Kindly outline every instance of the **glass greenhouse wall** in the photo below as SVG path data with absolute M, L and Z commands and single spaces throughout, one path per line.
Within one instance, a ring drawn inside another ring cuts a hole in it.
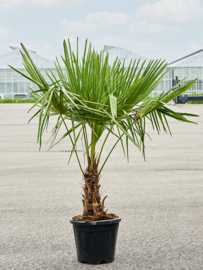
M 17 69 L 26 74 L 26 72 L 22 63 L 22 57 L 20 51 L 20 49 L 16 47 L 10 47 L 13 51 L 10 52 L 2 56 L 0 56 L 0 94 L 3 94 L 4 98 L 13 98 L 15 94 L 23 94 L 28 93 L 29 89 L 28 86 L 30 86 L 35 89 L 37 89 L 37 86 L 33 83 L 26 79 L 22 76 L 10 68 L 8 65 L 10 65 Z M 38 55 L 34 52 L 33 51 L 29 51 L 29 53 L 34 62 L 39 69 L 43 75 L 44 77 L 48 79 L 48 77 L 45 72 L 45 70 L 51 69 L 52 70 L 54 74 L 56 74 L 55 65 L 54 67 L 54 62 L 44 58 Z
M 196 94 L 199 95 L 203 95 L 203 49 L 194 53 L 177 60 L 169 64 L 166 70 L 168 70 L 163 80 L 160 84 L 151 94 L 152 96 L 156 96 L 169 89 L 173 86 L 172 82 L 177 76 L 180 81 L 181 80 L 187 77 L 187 80 L 198 78 L 197 82 L 194 85 L 191 89 L 185 93 L 192 95 Z M 0 56 L 0 94 L 3 94 L 4 98 L 14 98 L 14 94 L 26 94 L 29 90 L 28 85 L 35 89 L 37 89 L 36 85 L 23 77 L 19 74 L 8 67 L 10 65 L 26 74 L 26 72 L 22 63 L 22 58 L 19 47 L 10 47 L 12 51 L 4 55 Z M 109 52 L 109 61 L 111 65 L 117 57 L 122 61 L 126 60 L 125 61 L 125 67 L 129 66 L 131 60 L 140 59 L 139 65 L 140 67 L 145 59 L 145 67 L 150 60 L 132 52 L 119 47 L 108 46 L 104 46 L 104 55 Z M 45 70 L 51 69 L 57 78 L 57 73 L 55 67 L 54 62 L 42 57 L 38 55 L 32 51 L 28 51 L 31 57 L 38 68 L 45 78 L 49 81 L 49 79 L 45 72 Z
M 172 88 L 172 84 L 173 76 L 171 70 L 169 68 L 165 68 L 167 69 L 163 72 L 167 71 L 167 72 L 164 77 L 164 78 L 160 84 L 155 88 L 151 94 L 151 96 L 155 96 L 159 95 L 165 91 L 170 90 L 168 89 Z
M 198 78 L 193 87 L 186 92 L 187 94 L 191 95 L 195 94 L 199 95 L 203 95 L 203 49 L 194 53 L 177 60 L 169 64 L 165 71 L 169 70 L 164 77 L 163 81 L 159 85 L 150 95 L 155 96 L 159 95 L 164 91 L 169 90 L 173 85 L 173 81 L 177 76 L 179 81 L 187 77 L 186 81 L 192 79 Z M 125 58 L 125 66 L 129 65 L 131 59 L 141 59 L 140 63 L 146 60 L 145 66 L 150 60 L 146 58 L 133 53 L 128 50 L 123 49 L 118 47 L 109 46 L 105 46 L 103 51 L 109 54 L 110 63 L 114 61 L 118 57 L 122 62 Z
M 199 95 L 203 95 L 203 50 L 199 50 L 199 51 L 193 53 L 175 61 L 169 64 L 169 68 L 174 79 L 178 76 L 178 80 L 183 80 L 181 79 L 187 78 L 187 80 L 198 78 L 193 87 L 186 92 L 187 94 L 191 95 L 195 94 Z
M 152 96 L 156 96 L 169 89 L 173 86 L 172 82 L 177 76 L 180 81 L 186 78 L 185 82 L 186 81 L 197 78 L 199 79 L 195 82 L 193 87 L 185 92 L 185 94 L 192 95 L 203 95 L 203 67 L 178 67 L 179 68 L 168 67 L 167 69 L 168 71 L 164 77 L 163 81 L 160 84 L 152 93 Z M 203 62 L 202 65 L 203 66 Z

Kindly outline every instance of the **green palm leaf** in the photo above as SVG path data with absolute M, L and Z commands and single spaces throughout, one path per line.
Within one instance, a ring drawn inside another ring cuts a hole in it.
M 23 43 L 22 46 L 24 53 L 22 53 L 23 63 L 28 74 L 26 75 L 12 67 L 11 68 L 39 86 L 39 90 L 36 91 L 31 88 L 31 92 L 38 99 L 31 109 L 36 106 L 40 107 L 31 119 L 39 115 L 38 135 L 38 139 L 40 147 L 44 130 L 49 124 L 49 117 L 58 115 L 56 125 L 52 132 L 51 143 L 51 149 L 55 144 L 58 132 L 63 124 L 67 128 L 66 133 L 58 140 L 60 141 L 68 135 L 72 143 L 72 149 L 71 156 L 74 151 L 82 171 L 83 171 L 76 149 L 80 133 L 84 141 L 86 159 L 88 164 L 90 158 L 92 169 L 96 150 L 98 154 L 98 165 L 109 134 L 114 135 L 117 139 L 116 144 L 120 141 L 124 152 L 129 160 L 129 151 L 128 142 L 129 140 L 145 154 L 145 127 L 148 120 L 157 131 L 159 133 L 161 129 L 171 134 L 167 118 L 171 117 L 179 121 L 195 123 L 185 118 L 188 116 L 196 116 L 196 115 L 176 113 L 165 106 L 168 102 L 192 87 L 196 79 L 187 82 L 181 81 L 181 83 L 165 92 L 157 99 L 144 102 L 143 101 L 157 86 L 162 80 L 165 74 L 167 63 L 161 60 L 152 60 L 147 64 L 138 60 L 131 61 L 131 63 L 126 69 L 123 63 L 116 59 L 112 66 L 109 63 L 109 58 L 108 54 L 104 57 L 102 51 L 99 55 L 86 40 L 81 61 L 78 56 L 78 42 L 76 53 L 72 51 L 69 40 L 63 42 L 64 52 L 62 59 L 64 66 L 56 59 L 55 65 L 57 73 L 57 77 L 51 70 L 46 71 L 49 79 L 45 79 L 31 58 Z M 97 143 L 103 133 L 105 136 L 101 149 L 96 149 Z M 100 173 L 109 157 L 115 146 L 113 146 L 100 169 Z M 68 130 L 66 122 L 70 121 L 72 127 Z M 126 149 L 124 149 L 123 137 L 126 137 Z M 114 126 L 117 127 L 118 133 L 113 130 Z M 89 138 L 87 129 L 91 130 Z

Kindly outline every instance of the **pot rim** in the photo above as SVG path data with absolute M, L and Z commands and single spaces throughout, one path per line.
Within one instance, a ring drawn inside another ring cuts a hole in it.
M 121 217 L 116 218 L 118 219 L 111 219 L 107 220 L 95 221 L 87 222 L 77 221 L 73 221 L 71 217 L 70 222 L 70 223 L 74 224 L 72 225 L 83 226 L 88 226 L 103 225 L 108 225 L 118 223 L 121 221 Z

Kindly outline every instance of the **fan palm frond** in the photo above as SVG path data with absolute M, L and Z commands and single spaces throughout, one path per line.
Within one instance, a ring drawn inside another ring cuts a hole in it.
M 69 40 L 64 42 L 64 57 L 62 57 L 64 68 L 56 58 L 55 64 L 57 75 L 56 77 L 50 69 L 47 73 L 49 80 L 46 80 L 34 63 L 24 45 L 22 43 L 22 53 L 23 63 L 28 75 L 27 75 L 11 66 L 17 72 L 37 85 L 39 89 L 37 91 L 31 88 L 32 95 L 39 99 L 31 108 L 38 106 L 39 110 L 35 113 L 31 119 L 39 115 L 38 134 L 38 141 L 41 148 L 43 133 L 49 122 L 49 117 L 58 115 L 57 123 L 52 131 L 51 143 L 50 148 L 54 146 L 57 135 L 62 125 L 66 126 L 66 132 L 59 141 L 68 136 L 72 143 L 72 148 L 71 157 L 73 152 L 75 153 L 81 170 L 84 174 L 76 149 L 79 136 L 78 134 L 82 134 L 84 141 L 86 158 L 88 163 L 90 157 L 92 169 L 93 168 L 94 158 L 97 143 L 106 130 L 107 132 L 102 146 L 98 153 L 97 166 L 98 166 L 104 146 L 110 133 L 116 137 L 115 144 L 110 151 L 100 169 L 100 173 L 116 144 L 120 141 L 124 152 L 129 157 L 128 144 L 129 140 L 145 154 L 145 127 L 148 119 L 154 128 L 160 133 L 161 127 L 166 132 L 171 133 L 167 119 L 167 117 L 171 117 L 179 121 L 194 123 L 185 118 L 197 115 L 178 113 L 169 109 L 165 104 L 192 87 L 196 79 L 185 82 L 183 81 L 174 87 L 163 93 L 158 99 L 154 99 L 144 102 L 143 101 L 160 83 L 163 79 L 167 65 L 166 61 L 158 60 L 152 60 L 147 64 L 138 60 L 131 61 L 130 65 L 126 69 L 125 64 L 118 59 L 111 66 L 109 63 L 109 57 L 108 53 L 104 58 L 103 51 L 99 54 L 92 48 L 91 44 L 85 43 L 84 51 L 81 61 L 78 56 L 78 41 L 76 53 L 73 52 Z M 68 129 L 66 122 L 71 121 L 72 127 Z M 89 139 L 87 129 L 91 129 L 91 136 Z M 117 127 L 118 133 L 112 128 Z M 125 138 L 125 145 L 123 138 Z

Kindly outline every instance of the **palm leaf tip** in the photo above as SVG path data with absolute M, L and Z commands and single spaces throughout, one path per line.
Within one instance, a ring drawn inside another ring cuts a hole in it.
M 195 80 L 191 80 L 185 83 L 182 81 L 181 86 L 174 90 L 174 87 L 164 92 L 159 98 L 152 101 L 144 101 L 163 79 L 166 69 L 167 63 L 161 59 L 141 62 L 140 59 L 132 60 L 129 67 L 125 67 L 125 62 L 117 58 L 111 65 L 109 59 L 109 53 L 98 53 L 86 39 L 83 53 L 81 59 L 79 59 L 79 42 L 77 37 L 76 52 L 71 48 L 70 38 L 63 40 L 64 56 L 62 56 L 64 67 L 60 64 L 57 57 L 55 62 L 56 74 L 51 71 L 47 72 L 48 80 L 44 76 L 34 63 L 24 45 L 21 42 L 23 63 L 28 74 L 27 75 L 13 68 L 17 72 L 37 85 L 39 89 L 35 92 L 37 100 L 33 107 L 39 107 L 37 112 L 33 115 L 32 119 L 39 115 L 38 136 L 38 141 L 41 148 L 42 135 L 49 123 L 49 117 L 58 115 L 59 119 L 54 130 L 51 140 L 51 149 L 56 143 L 59 130 L 64 124 L 66 132 L 59 140 L 63 139 L 68 136 L 71 141 L 72 147 L 72 153 L 76 153 L 76 157 L 79 163 L 79 156 L 75 150 L 79 141 L 78 133 L 82 136 L 85 147 L 85 155 L 88 163 L 89 155 L 93 159 L 96 149 L 96 145 L 106 131 L 108 131 L 98 155 L 98 163 L 101 158 L 105 144 L 110 134 L 116 137 L 116 144 L 120 142 L 125 156 L 129 159 L 129 139 L 137 147 L 142 150 L 143 156 L 145 156 L 145 127 L 147 123 L 146 119 L 149 119 L 153 127 L 159 133 L 162 128 L 166 132 L 171 133 L 167 119 L 170 117 L 179 121 L 186 122 L 192 122 L 185 117 L 193 117 L 197 115 L 183 114 L 170 111 L 166 106 L 166 103 L 178 95 L 188 90 L 194 84 Z M 106 163 L 114 147 L 107 156 Z M 68 128 L 67 121 L 70 122 L 71 128 Z M 126 144 L 122 143 L 125 137 Z M 82 172 L 82 166 L 80 162 L 79 164 Z M 116 132 L 112 128 L 117 127 Z M 41 90 L 42 95 L 38 94 Z

